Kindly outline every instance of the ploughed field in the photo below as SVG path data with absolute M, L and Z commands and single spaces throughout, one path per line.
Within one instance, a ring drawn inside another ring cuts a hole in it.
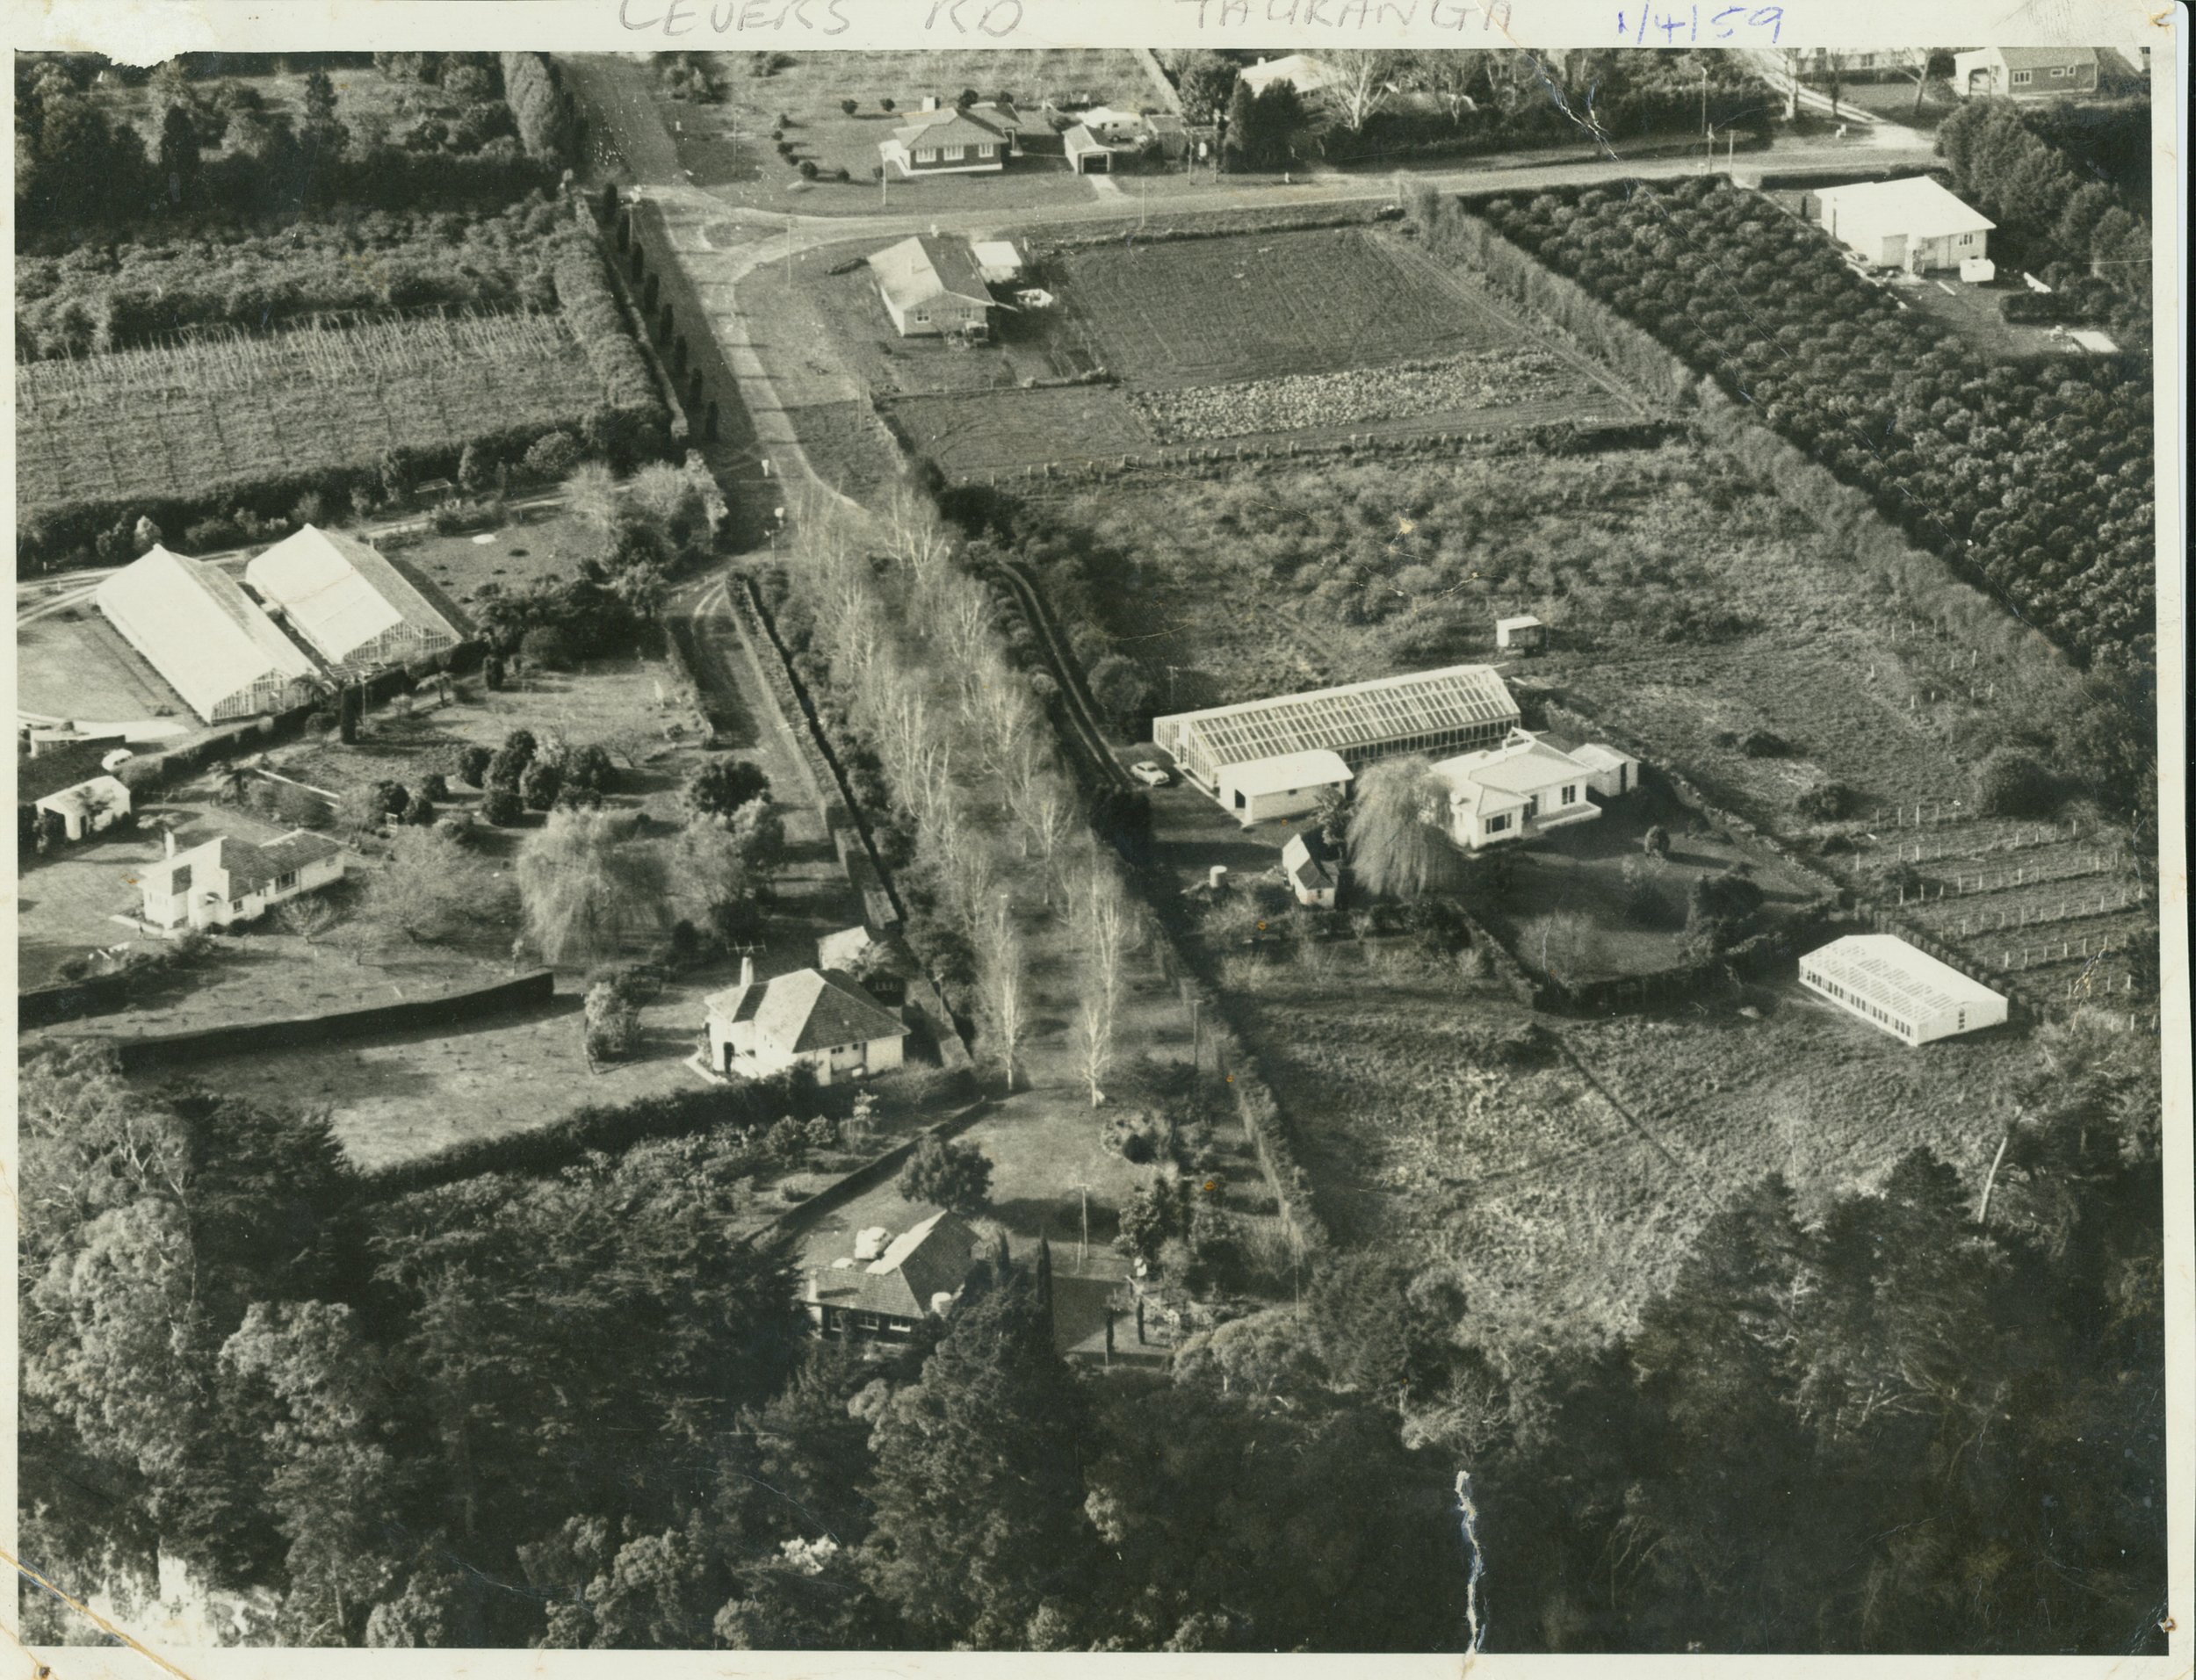
M 267 337 L 215 337 L 165 346 L 17 365 L 17 476 L 20 508 L 98 497 L 195 496 L 220 483 L 372 461 L 391 447 L 429 448 L 512 428 L 579 416 L 605 399 L 598 379 L 567 325 L 550 314 L 511 314 L 316 325 Z

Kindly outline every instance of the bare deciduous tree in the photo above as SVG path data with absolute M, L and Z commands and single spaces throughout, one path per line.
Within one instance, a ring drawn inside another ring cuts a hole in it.
M 1321 96 L 1351 133 L 1362 132 L 1367 122 L 1387 105 L 1392 97 L 1394 80 L 1404 61 L 1393 52 L 1368 49 L 1341 49 L 1321 54 L 1321 61 L 1331 72 L 1331 78 L 1321 90 Z
M 978 938 L 973 941 L 978 953 L 979 985 L 984 1005 L 985 1039 L 1003 1075 L 1008 1092 L 1015 1090 L 1019 1072 L 1019 1047 L 1027 1027 L 1027 957 L 1008 895 L 999 891 L 986 905 Z

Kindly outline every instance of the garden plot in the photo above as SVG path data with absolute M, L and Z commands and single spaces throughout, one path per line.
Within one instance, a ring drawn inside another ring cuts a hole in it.
M 1530 346 L 1530 335 L 1383 234 L 1357 227 L 1095 247 L 1058 256 L 1061 296 L 1094 342 L 1103 365 L 1131 386 L 1157 389 L 1290 376 Z
M 1383 422 L 1470 410 L 1477 419 L 1493 410 L 1521 411 L 1528 423 L 1578 415 L 1567 406 L 1558 410 L 1551 406 L 1589 386 L 1569 364 L 1542 350 L 1483 352 L 1438 363 L 1411 362 L 1388 368 L 1306 374 L 1224 385 L 1137 391 L 1132 400 L 1150 419 L 1162 442 L 1193 441 Z
M 1102 385 L 899 398 L 885 409 L 919 451 L 950 477 L 1041 465 L 1055 461 L 1104 459 L 1147 449 L 1153 440 L 1140 415 L 1119 390 Z

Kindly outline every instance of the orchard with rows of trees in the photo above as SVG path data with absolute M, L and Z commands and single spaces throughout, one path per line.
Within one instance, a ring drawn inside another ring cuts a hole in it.
M 1866 489 L 1910 537 L 1985 581 L 2014 611 L 2084 662 L 2139 689 L 2154 668 L 2153 528 L 2156 495 L 2148 357 L 2055 357 L 2039 364 L 1995 361 L 1856 274 L 1824 231 L 1794 220 L 1763 197 L 1707 178 L 1665 190 L 1638 184 L 1489 201 L 1479 212 L 1499 232 L 1656 336 L 1844 480 Z

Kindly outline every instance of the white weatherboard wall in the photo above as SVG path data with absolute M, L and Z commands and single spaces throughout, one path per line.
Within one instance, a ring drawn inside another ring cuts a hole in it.
M 2009 1012 L 2005 997 L 1891 934 L 1865 934 L 1842 938 L 1802 957 L 1798 969 L 1801 984 L 1839 1007 L 1909 1044 L 1919 1044 L 2005 1023 Z
M 1223 767 L 1218 773 L 1217 791 L 1219 801 L 1245 825 L 1307 813 L 1316 808 L 1324 791 L 1349 782 L 1354 774 L 1339 754 L 1328 750 L 1311 750 L 1252 760 Z

